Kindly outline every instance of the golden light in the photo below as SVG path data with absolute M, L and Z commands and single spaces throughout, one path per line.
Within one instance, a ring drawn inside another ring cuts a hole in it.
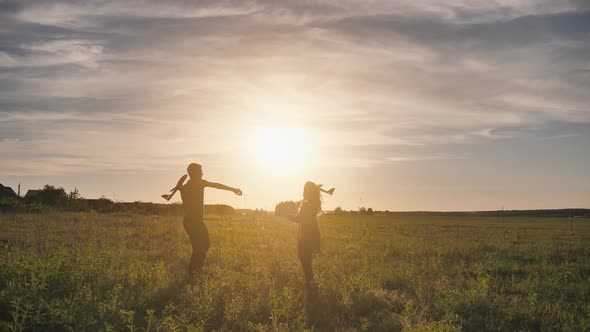
M 312 150 L 313 146 L 313 140 L 310 132 L 303 128 L 288 126 L 269 126 L 256 129 L 251 148 L 253 155 L 261 164 L 261 166 L 271 171 L 283 174 L 296 172 L 308 166 L 311 161 Z

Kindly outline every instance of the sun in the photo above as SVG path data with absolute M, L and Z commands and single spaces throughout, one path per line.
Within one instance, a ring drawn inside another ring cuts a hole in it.
M 285 126 L 264 126 L 256 129 L 254 136 L 254 141 L 252 145 L 254 154 L 263 167 L 276 173 L 293 173 L 301 170 L 308 166 L 311 160 L 313 144 L 313 139 L 311 133 L 307 130 L 301 127 Z

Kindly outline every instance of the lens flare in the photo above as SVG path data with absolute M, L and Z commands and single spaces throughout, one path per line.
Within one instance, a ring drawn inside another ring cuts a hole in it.
M 256 129 L 255 136 L 252 146 L 254 155 L 263 167 L 274 172 L 285 174 L 300 171 L 309 165 L 311 158 L 313 143 L 313 139 L 311 133 L 307 130 L 303 128 L 287 126 L 269 126 Z

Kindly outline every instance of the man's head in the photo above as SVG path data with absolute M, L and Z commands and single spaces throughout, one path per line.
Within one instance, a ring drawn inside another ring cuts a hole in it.
M 191 179 L 201 179 L 203 174 L 201 165 L 194 163 L 190 163 L 187 168 L 187 172 Z

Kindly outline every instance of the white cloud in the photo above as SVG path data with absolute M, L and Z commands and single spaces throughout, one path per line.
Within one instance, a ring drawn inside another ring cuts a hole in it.
M 429 155 L 399 155 L 388 157 L 387 156 L 386 160 L 394 162 L 399 162 L 420 161 L 444 160 L 459 159 L 465 159 L 466 156 L 455 155 L 442 153 L 434 153 Z
M 28 7 L 18 13 L 17 17 L 23 21 L 64 27 L 81 28 L 94 28 L 98 26 L 98 18 L 111 16 L 120 17 L 173 18 L 202 18 L 206 17 L 239 15 L 251 13 L 257 10 L 257 6 L 253 4 L 243 3 L 238 7 L 224 6 L 214 2 L 204 6 L 196 4 L 173 2 L 133 0 L 125 1 L 100 1 L 39 3 Z
M 0 52 L 0 67 L 10 67 L 14 66 L 17 62 L 16 60 L 5 52 Z
M 38 67 L 69 64 L 74 64 L 90 68 L 97 68 L 100 60 L 103 54 L 103 46 L 97 41 L 69 39 L 57 40 L 22 44 L 18 46 L 27 53 L 19 58 L 12 57 L 4 53 L 0 53 L 0 67 L 7 67 L 11 68 L 20 67 Z

